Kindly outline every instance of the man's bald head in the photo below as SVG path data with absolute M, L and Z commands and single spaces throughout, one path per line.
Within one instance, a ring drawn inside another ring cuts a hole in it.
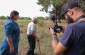
M 36 24 L 37 23 L 37 19 L 38 18 L 34 17 L 30 20 L 32 20 L 32 22 Z

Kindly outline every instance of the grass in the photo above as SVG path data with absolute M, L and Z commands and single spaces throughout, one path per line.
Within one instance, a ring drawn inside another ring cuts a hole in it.
M 37 26 L 37 36 L 39 37 L 40 41 L 41 51 L 42 55 L 55 55 L 53 53 L 53 49 L 51 45 L 51 33 L 49 32 L 49 28 L 48 27 L 50 26 L 51 22 L 49 21 L 43 21 L 39 20 Z M 19 24 L 20 28 L 20 29 L 24 32 L 20 34 L 20 38 L 19 49 L 19 54 L 24 55 L 25 55 L 29 47 L 29 43 L 28 43 L 26 31 L 27 31 L 27 26 L 30 21 L 31 20 L 18 20 L 17 23 Z M 2 40 L 4 35 L 4 26 L 5 20 L 0 20 L 0 44 Z M 38 43 L 36 43 L 36 47 L 35 52 L 39 55 L 39 47 Z M 62 33 L 58 34 L 58 36 L 63 36 L 62 35 Z M 59 24 L 61 25 L 65 25 L 65 23 L 63 20 L 63 24 Z M 59 38 L 60 38 L 61 37 L 59 37 Z

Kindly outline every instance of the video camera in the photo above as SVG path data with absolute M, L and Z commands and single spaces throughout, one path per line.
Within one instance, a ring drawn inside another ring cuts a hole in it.
M 60 27 L 57 23 L 57 18 L 55 14 L 50 14 L 50 20 L 56 25 L 51 26 L 53 25 L 50 25 L 49 29 L 52 28 L 56 33 L 60 33 L 63 29 L 61 25 Z

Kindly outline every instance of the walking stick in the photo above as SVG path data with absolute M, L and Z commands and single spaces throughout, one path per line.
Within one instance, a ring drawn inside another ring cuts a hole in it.
M 39 48 L 40 55 L 41 55 L 40 44 L 40 42 L 38 42 Z

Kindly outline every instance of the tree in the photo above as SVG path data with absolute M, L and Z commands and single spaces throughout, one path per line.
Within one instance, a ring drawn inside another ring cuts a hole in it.
M 36 17 L 40 20 L 45 20 L 45 18 L 43 17 Z
M 27 20 L 25 19 L 30 20 L 32 19 L 29 17 L 19 17 L 20 20 Z
M 0 19 L 6 19 L 6 17 L 4 16 L 0 16 Z
M 60 15 L 61 8 L 64 3 L 70 1 L 78 1 L 81 5 L 84 10 L 85 10 L 85 0 L 38 0 L 37 4 L 42 6 L 44 8 L 41 8 L 41 11 L 49 12 L 48 9 L 52 7 L 50 6 L 53 6 L 55 14 L 58 16 Z

